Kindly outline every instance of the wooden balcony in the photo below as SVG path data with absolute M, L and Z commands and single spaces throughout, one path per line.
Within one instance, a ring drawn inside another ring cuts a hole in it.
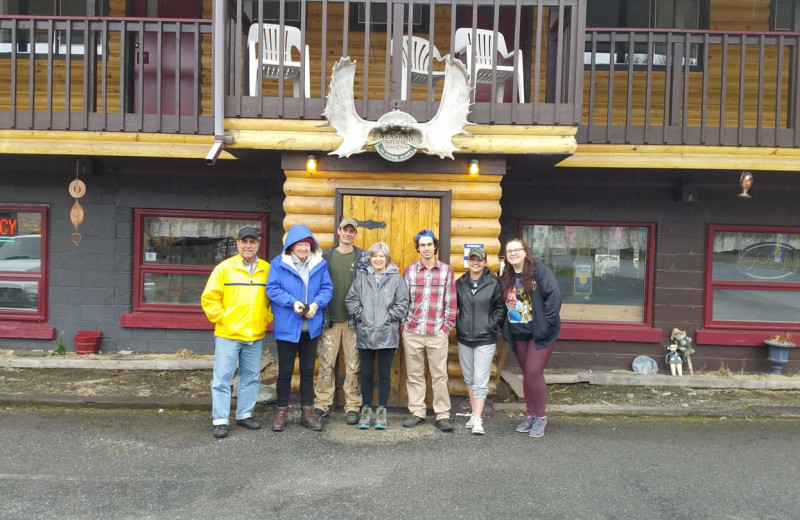
M 798 102 L 800 79 L 800 33 L 778 32 L 729 32 L 715 31 L 693 32 L 673 30 L 611 30 L 587 29 L 584 57 L 584 101 L 583 119 L 576 138 L 581 143 L 745 146 L 750 147 L 800 147 L 800 109 Z
M 800 51 L 800 33 L 615 29 L 585 29 L 585 0 L 350 0 L 269 0 L 262 2 L 228 0 L 218 25 L 224 41 L 223 59 L 213 60 L 211 2 L 199 19 L 0 16 L 0 129 L 167 133 L 210 135 L 214 133 L 214 75 L 220 78 L 224 118 L 322 120 L 332 66 L 343 55 L 358 62 L 353 95 L 359 116 L 373 121 L 396 106 L 424 122 L 435 114 L 444 84 L 435 77 L 445 66 L 434 58 L 414 72 L 404 62 L 403 42 L 416 37 L 434 45 L 440 54 L 460 57 L 472 71 L 479 64 L 458 49 L 457 32 L 487 30 L 521 58 L 496 59 L 488 71 L 488 83 L 476 85 L 470 120 L 477 124 L 578 126 L 578 143 L 800 147 Z M 265 76 L 256 56 L 268 44 L 261 31 L 267 26 L 297 27 L 298 49 L 285 58 L 285 43 L 277 42 L 277 80 Z M 508 67 L 512 76 L 504 85 L 493 80 L 502 71 L 497 67 Z M 296 66 L 296 77 L 285 76 Z

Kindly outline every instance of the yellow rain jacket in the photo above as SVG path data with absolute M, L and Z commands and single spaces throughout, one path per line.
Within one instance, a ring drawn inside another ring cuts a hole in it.
M 268 262 L 259 258 L 252 278 L 244 266 L 242 256 L 238 254 L 223 261 L 215 267 L 211 274 L 201 297 L 202 308 L 210 321 L 215 324 L 215 335 L 222 338 L 248 342 L 255 341 L 263 338 L 268 326 L 273 320 L 270 301 L 266 295 L 266 282 L 270 266 Z

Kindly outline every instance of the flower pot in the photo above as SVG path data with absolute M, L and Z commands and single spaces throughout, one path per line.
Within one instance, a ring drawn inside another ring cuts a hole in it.
M 76 354 L 79 355 L 85 355 L 97 353 L 101 339 L 101 333 L 98 331 L 79 331 L 79 333 L 73 336 Z
M 765 345 L 768 347 L 768 360 L 772 366 L 772 375 L 782 375 L 783 366 L 787 364 L 790 350 L 796 346 L 794 343 L 785 343 L 772 340 L 764 340 Z

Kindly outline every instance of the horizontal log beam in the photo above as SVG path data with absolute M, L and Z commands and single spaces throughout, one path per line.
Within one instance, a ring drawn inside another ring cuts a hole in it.
M 581 144 L 573 155 L 558 163 L 560 167 L 611 168 L 704 169 L 733 170 L 742 170 L 797 171 L 800 158 L 800 149 L 767 147 L 763 148 L 747 147 L 654 145 L 627 145 Z

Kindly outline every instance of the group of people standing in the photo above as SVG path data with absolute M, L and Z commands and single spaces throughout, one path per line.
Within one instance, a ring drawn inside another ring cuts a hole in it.
M 239 254 L 220 263 L 211 274 L 201 299 L 204 312 L 215 325 L 215 358 L 212 385 L 212 420 L 214 437 L 221 438 L 228 436 L 232 378 L 239 366 L 236 424 L 250 430 L 262 427 L 252 416 L 258 395 L 263 337 L 271 322 L 278 352 L 277 409 L 271 430 L 282 431 L 287 427 L 292 374 L 299 357 L 301 425 L 318 432 L 331 416 L 336 385 L 335 364 L 341 349 L 345 364 L 345 422 L 361 429 L 386 429 L 392 363 L 402 334 L 406 367 L 409 417 L 402 424 L 410 429 L 426 422 L 425 356 L 428 360 L 436 428 L 452 432 L 447 366 L 449 335 L 455 327 L 462 373 L 468 389 L 471 413 L 465 426 L 475 434 L 484 434 L 483 413 L 499 327 L 522 367 L 527 416 L 516 430 L 541 438 L 547 422 L 545 412 L 547 389 L 543 371 L 559 333 L 561 301 L 556 280 L 549 268 L 533 260 L 522 239 L 511 239 L 505 245 L 506 265 L 498 279 L 486 266 L 487 256 L 482 246 L 468 251 L 468 272 L 456 281 L 451 267 L 437 258 L 439 243 L 435 233 L 424 228 L 413 237 L 419 260 L 407 266 L 401 275 L 386 242 L 376 242 L 366 251 L 353 245 L 359 226 L 353 218 L 343 218 L 337 228 L 338 245 L 323 251 L 307 226 L 295 224 L 288 231 L 283 252 L 269 263 L 258 258 L 258 231 L 248 226 L 239 230 L 237 245 Z M 314 367 L 319 358 L 319 373 L 314 387 Z M 377 407 L 373 407 L 377 367 Z

